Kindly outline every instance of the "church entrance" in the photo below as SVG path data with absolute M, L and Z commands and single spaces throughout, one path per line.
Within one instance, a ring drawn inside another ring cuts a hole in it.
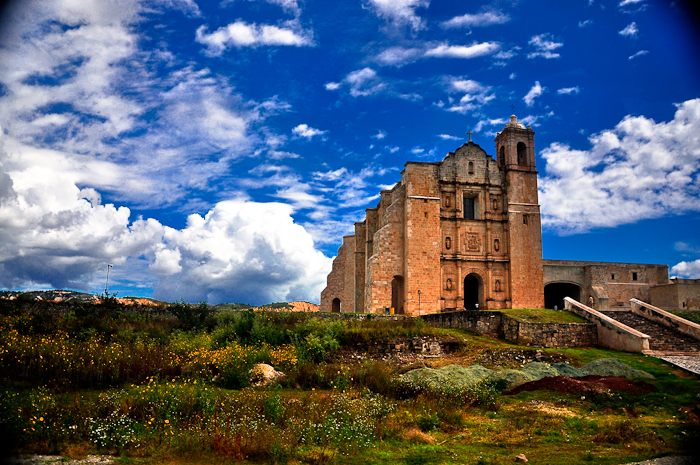
M 545 308 L 552 309 L 556 306 L 560 310 L 564 309 L 564 298 L 567 296 L 577 301 L 581 302 L 581 289 L 578 285 L 571 283 L 551 283 L 546 285 L 544 289 L 545 303 Z
M 403 314 L 404 312 L 403 305 L 404 301 L 403 296 L 403 276 L 395 276 L 392 280 L 392 295 L 391 306 L 393 307 L 396 314 Z
M 465 309 L 470 310 L 477 309 L 477 305 L 482 300 L 480 299 L 481 289 L 480 280 L 478 276 L 474 274 L 470 274 L 465 277 L 464 282 L 464 303 Z
M 334 300 L 333 298 L 332 304 L 331 311 L 337 313 L 341 312 L 341 302 L 339 298 L 335 298 Z

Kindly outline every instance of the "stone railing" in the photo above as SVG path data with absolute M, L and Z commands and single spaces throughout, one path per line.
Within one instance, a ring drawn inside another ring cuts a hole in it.
M 598 341 L 598 345 L 612 349 L 633 352 L 649 352 L 649 336 L 625 325 L 597 311 L 574 300 L 569 297 L 565 297 L 565 308 L 597 324 Z
M 677 316 L 661 309 L 639 300 L 635 298 L 630 299 L 632 312 L 641 316 L 649 320 L 660 324 L 668 328 L 676 330 L 697 340 L 700 340 L 700 325 Z

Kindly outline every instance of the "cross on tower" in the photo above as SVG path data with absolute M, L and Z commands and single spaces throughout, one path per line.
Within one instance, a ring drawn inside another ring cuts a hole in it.
M 471 142 L 471 137 L 473 133 L 470 131 L 468 131 L 467 134 L 469 136 L 469 140 L 467 141 Z
M 513 114 L 515 113 L 514 105 L 509 106 L 511 107 Z

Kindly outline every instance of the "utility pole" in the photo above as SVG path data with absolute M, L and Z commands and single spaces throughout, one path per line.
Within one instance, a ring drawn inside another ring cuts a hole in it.
M 107 275 L 105 289 L 105 297 L 108 297 L 108 290 L 109 272 L 111 267 L 113 267 L 113 265 L 112 264 L 108 264 L 107 267 Z

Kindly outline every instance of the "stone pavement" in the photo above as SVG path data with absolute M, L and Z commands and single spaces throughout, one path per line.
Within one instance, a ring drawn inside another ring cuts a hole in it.
M 686 370 L 695 374 L 700 375 L 700 355 L 677 355 L 655 354 L 653 355 L 667 362 Z
M 663 458 L 654 459 L 646 461 L 624 464 L 627 465 L 698 465 L 700 457 L 661 457 Z

